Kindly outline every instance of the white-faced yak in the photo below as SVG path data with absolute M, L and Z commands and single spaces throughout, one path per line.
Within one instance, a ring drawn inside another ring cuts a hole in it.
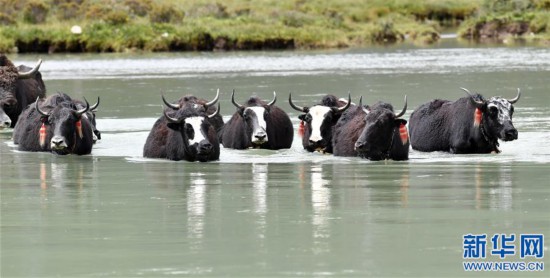
M 323 97 L 320 103 L 309 107 L 306 106 L 302 107 L 293 103 L 291 95 L 289 93 L 289 103 L 292 108 L 303 113 L 298 117 L 301 121 L 300 125 L 301 133 L 303 129 L 302 144 L 305 149 L 310 152 L 318 151 L 324 153 L 332 153 L 333 151 L 332 141 L 333 129 L 343 112 L 351 106 L 351 97 L 348 93 L 348 101 L 343 101 L 338 99 L 333 95 L 327 95 Z
M 164 158 L 177 161 L 182 160 L 204 162 L 218 160 L 220 153 L 219 143 L 215 128 L 211 124 L 209 120 L 217 116 L 219 112 L 219 104 L 217 109 L 210 115 L 206 114 L 205 110 L 199 107 L 197 108 L 192 105 L 185 105 L 176 111 L 164 110 L 163 115 L 154 124 L 147 138 L 143 151 L 143 156 L 150 158 Z
M 223 146 L 227 148 L 239 149 L 258 148 L 275 150 L 291 148 L 294 132 L 291 120 L 287 114 L 281 109 L 274 105 L 276 101 L 276 95 L 275 91 L 273 100 L 268 103 L 254 96 L 249 98 L 249 100 L 243 105 L 236 103 L 234 97 L 235 92 L 233 89 L 232 98 L 232 103 L 238 109 L 224 126 L 221 135 Z

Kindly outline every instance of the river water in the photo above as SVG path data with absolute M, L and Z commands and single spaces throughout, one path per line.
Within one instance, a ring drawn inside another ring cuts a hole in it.
M 550 167 L 550 49 L 529 47 L 481 47 L 444 44 L 432 48 L 419 48 L 407 46 L 315 52 L 254 52 L 54 55 L 40 56 L 44 60 L 41 70 L 49 95 L 61 90 L 77 98 L 85 97 L 92 103 L 99 95 L 98 129 L 102 131 L 102 139 L 88 156 L 58 156 L 47 153 L 18 152 L 10 140 L 11 130 L 0 131 L 0 188 L 1 192 L 0 261 L 1 277 L 104 276 L 110 277 L 191 276 L 457 276 L 469 274 L 463 270 L 464 234 L 487 234 L 487 261 L 502 261 L 489 253 L 493 234 L 516 234 L 516 254 L 503 260 L 550 263 L 548 254 L 541 259 L 519 257 L 519 235 L 524 234 L 550 234 Z M 253 93 L 270 100 L 273 90 L 278 93 L 277 105 L 286 110 L 297 128 L 297 114 L 286 102 L 290 91 L 298 105 L 311 105 L 328 92 L 344 97 L 350 91 L 355 102 L 362 95 L 365 104 L 381 100 L 392 103 L 399 111 L 405 94 L 410 100 L 406 120 L 415 107 L 434 98 L 456 99 L 465 95 L 458 87 L 465 87 L 489 97 L 495 95 L 513 98 L 519 86 L 524 94 L 515 106 L 514 123 L 519 132 L 519 140 L 501 143 L 502 154 L 494 155 L 456 155 L 411 151 L 409 162 L 371 162 L 356 158 L 341 158 L 304 151 L 297 134 L 291 149 L 278 151 L 258 150 L 241 151 L 222 149 L 220 161 L 208 163 L 176 162 L 142 158 L 142 148 L 149 130 L 162 111 L 160 93 L 173 100 L 187 93 L 211 99 L 220 87 L 222 113 L 227 120 L 235 110 L 230 101 L 231 90 L 235 89 L 237 102 L 243 102 Z M 12 56 L 15 63 L 33 65 L 39 55 Z M 548 253 L 548 243 L 542 248 Z

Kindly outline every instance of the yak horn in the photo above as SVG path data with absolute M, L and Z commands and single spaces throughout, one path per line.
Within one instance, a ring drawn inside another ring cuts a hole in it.
M 178 110 L 180 109 L 180 105 L 178 104 L 173 104 L 169 102 L 165 99 L 163 93 L 162 96 L 161 94 L 162 98 L 162 99 L 165 105 L 170 108 L 174 110 Z
M 273 93 L 273 97 L 274 96 L 272 101 L 267 104 L 269 106 L 270 106 L 274 105 L 277 99 L 275 90 Z
M 87 112 L 90 108 L 90 106 L 87 100 L 86 99 L 85 97 L 84 100 L 86 104 L 86 106 L 85 107 L 81 109 L 76 111 L 77 116 L 79 116 L 79 117 L 83 114 Z
M 298 111 L 306 113 L 308 112 L 308 108 L 304 107 L 303 107 L 296 105 L 292 102 L 291 93 L 289 93 L 289 103 L 292 108 Z
M 516 103 L 519 99 L 521 95 L 520 88 L 517 88 L 517 96 L 513 99 L 508 100 L 508 102 L 510 102 L 512 104 Z
M 215 97 L 212 101 L 208 102 L 203 105 L 205 108 L 206 109 L 211 106 L 217 103 L 219 99 L 219 87 L 217 90 L 217 93 Z
M 472 102 L 476 107 L 477 108 L 482 108 L 482 107 L 485 103 L 482 101 L 476 100 L 472 94 L 468 89 L 461 87 L 459 88 L 463 90 L 470 96 L 470 98 Z
M 170 123 L 177 123 L 177 124 L 182 122 L 183 121 L 176 118 L 173 118 L 168 115 L 164 109 L 163 113 L 165 117 L 168 121 Z
M 233 104 L 233 105 L 240 109 L 244 109 L 244 106 L 241 105 L 235 102 L 234 96 L 235 92 L 235 89 L 233 89 L 232 93 L 231 100 Z
M 405 103 L 403 108 L 401 112 L 400 113 L 395 115 L 396 118 L 398 118 L 404 115 L 407 109 L 407 95 L 405 95 L 404 99 Z
M 218 114 L 219 116 L 220 109 L 220 105 L 218 102 L 218 106 L 216 110 L 213 114 L 209 115 L 208 114 L 208 118 L 213 118 L 217 116 Z
M 100 97 L 98 96 L 97 102 L 89 108 L 90 111 L 95 112 L 96 112 L 96 110 L 100 103 Z
M 35 102 L 35 108 L 40 115 L 48 117 L 46 116 L 50 116 L 48 115 L 50 114 L 45 112 L 41 110 L 40 109 L 38 104 L 39 98 L 38 96 Z
M 338 109 L 334 112 L 343 112 L 351 106 L 351 95 L 348 91 L 348 100 L 345 106 L 341 107 L 337 108 L 339 107 L 335 108 Z
M 26 72 L 20 72 L 18 73 L 18 77 L 21 79 L 31 78 L 39 69 L 42 62 L 42 61 L 43 60 L 39 59 L 36 65 L 30 70 Z

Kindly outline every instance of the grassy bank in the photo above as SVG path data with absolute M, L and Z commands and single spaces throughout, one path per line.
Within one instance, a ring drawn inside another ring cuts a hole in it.
M 75 1 L 59 0 L 0 0 L 0 4 L 5 8 L 0 14 L 0 52 L 120 52 L 141 50 L 150 51 L 284 49 L 305 49 L 345 47 L 392 43 L 408 40 L 422 45 L 437 42 L 442 28 L 451 26 L 455 27 L 476 17 L 487 0 L 373 0 L 369 1 L 349 0 L 332 1 L 316 0 L 230 0 L 218 1 L 196 0 L 181 1 L 167 0 L 79 0 Z M 73 25 L 81 26 L 82 33 L 70 32 Z M 542 33 L 549 33 L 545 26 Z M 543 0 L 524 0 L 530 2 Z

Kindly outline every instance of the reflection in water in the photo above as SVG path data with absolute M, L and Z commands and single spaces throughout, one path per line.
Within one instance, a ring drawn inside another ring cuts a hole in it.
M 401 201 L 402 207 L 407 208 L 408 206 L 409 194 L 410 178 L 409 171 L 408 167 L 404 167 L 403 169 L 401 178 L 400 183 Z
M 325 240 L 330 237 L 330 227 L 329 218 L 331 210 L 331 205 L 330 198 L 331 190 L 328 186 L 331 182 L 323 177 L 323 170 L 321 165 L 313 165 L 311 171 L 311 198 L 313 213 L 312 219 L 314 246 L 313 253 L 323 253 L 329 251 L 328 240 Z
M 499 177 L 497 183 L 498 183 L 496 188 L 489 188 L 489 208 L 492 210 L 511 210 L 513 201 L 512 193 L 513 189 L 511 169 L 510 166 L 503 166 L 499 168 Z
M 198 239 L 203 238 L 204 234 L 204 225 L 206 194 L 206 180 L 203 178 L 204 174 L 200 172 L 193 172 L 189 174 L 191 183 L 187 191 L 187 209 L 188 237 Z
M 267 222 L 266 218 L 267 208 L 267 191 L 268 169 L 267 164 L 253 163 L 252 168 L 254 203 L 254 211 L 257 215 L 256 226 L 256 234 L 258 238 L 264 239 L 266 235 L 266 228 Z M 264 242 L 262 239 L 261 243 L 264 244 Z

